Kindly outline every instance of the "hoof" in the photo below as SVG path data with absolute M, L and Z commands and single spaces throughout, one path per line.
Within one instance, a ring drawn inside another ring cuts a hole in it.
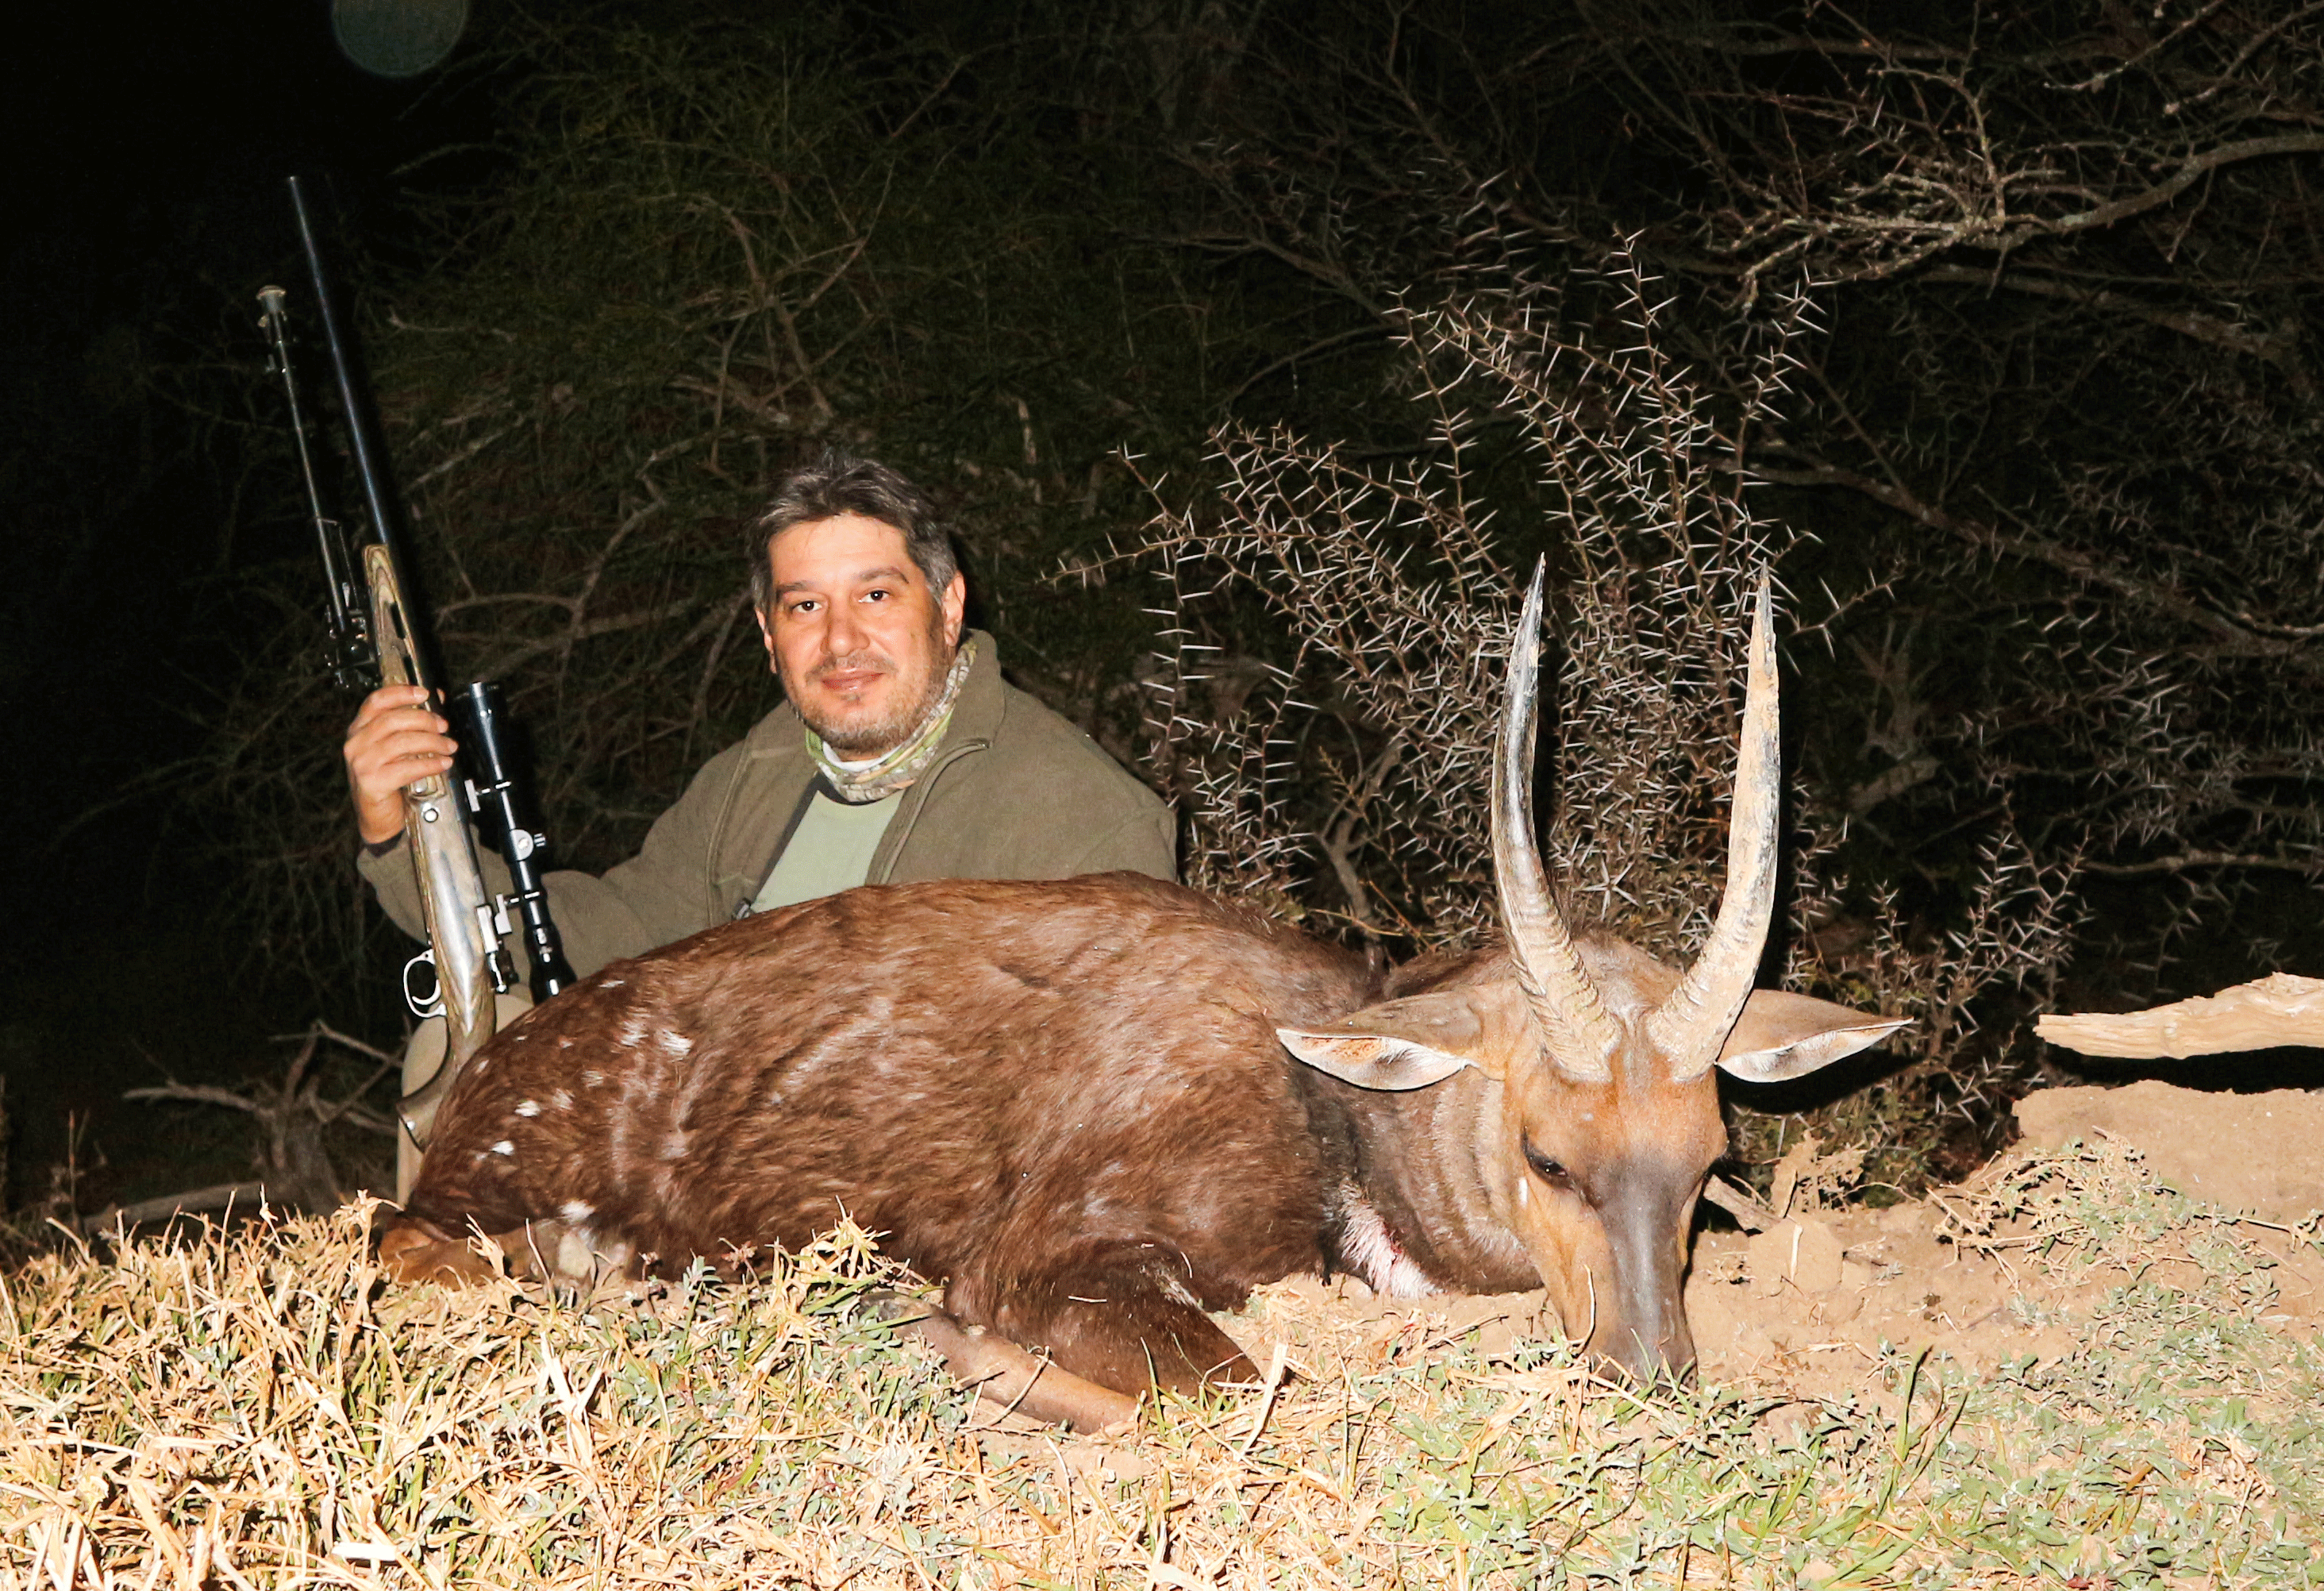
M 464 1238 L 449 1237 L 429 1222 L 401 1216 L 391 1217 L 381 1230 L 377 1252 L 382 1269 L 392 1281 L 400 1284 L 427 1281 L 441 1285 L 473 1286 L 500 1280 L 500 1272 Z

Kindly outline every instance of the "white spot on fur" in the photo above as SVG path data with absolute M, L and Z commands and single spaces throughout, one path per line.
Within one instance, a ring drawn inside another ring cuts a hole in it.
M 642 1040 L 645 1030 L 645 1023 L 642 1018 L 633 1015 L 622 1023 L 618 1035 L 619 1043 L 624 1048 L 633 1048 Z
M 661 1158 L 667 1161 L 674 1161 L 683 1158 L 687 1152 L 686 1135 L 681 1132 L 674 1130 L 665 1137 L 661 1150 Z
M 659 1037 L 659 1045 L 672 1056 L 687 1055 L 693 1046 L 693 1041 L 689 1038 L 666 1029 Z
M 560 1088 L 551 1096 L 551 1103 L 558 1110 L 570 1110 L 574 1105 L 573 1097 L 567 1090 Z
M 583 1074 L 583 1079 L 586 1087 L 593 1088 L 602 1086 L 605 1079 L 602 1071 L 594 1068 L 586 1070 Z
M 512 1157 L 513 1150 L 512 1141 L 503 1140 L 492 1145 L 490 1152 L 500 1155 Z
M 562 1219 L 576 1226 L 586 1223 L 593 1217 L 595 1212 L 593 1207 L 585 1201 L 576 1199 L 567 1201 L 560 1207 L 559 1215 Z
M 540 1115 L 540 1105 L 535 1101 L 529 1098 L 519 1103 L 515 1109 L 516 1115 L 522 1117 L 533 1117 Z
M 572 1040 L 568 1037 L 560 1036 L 558 1046 L 561 1049 L 571 1047 Z
M 618 988 L 625 985 L 625 980 L 615 978 L 607 978 L 602 980 L 600 986 L 605 988 Z
M 1416 1298 L 1434 1295 L 1442 1290 L 1398 1247 L 1376 1209 L 1351 1189 L 1344 1205 L 1342 1262 L 1346 1269 L 1363 1281 L 1379 1296 L 1396 1298 Z

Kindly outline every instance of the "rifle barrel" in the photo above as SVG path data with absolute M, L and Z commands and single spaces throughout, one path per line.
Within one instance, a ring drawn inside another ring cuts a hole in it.
M 376 537 L 389 555 L 405 598 L 416 683 L 440 694 L 446 677 L 422 600 L 402 552 L 402 518 L 364 383 L 356 364 L 356 350 L 344 332 L 337 302 L 299 176 L 287 179 L 293 208 L 341 401 L 351 452 Z
M 327 661 L 334 677 L 345 689 L 360 689 L 377 672 L 377 658 L 369 635 L 368 595 L 340 525 L 329 512 L 316 467 L 290 328 L 286 291 L 269 284 L 259 294 L 272 348 L 274 370 L 281 378 L 313 531 L 324 571 L 327 594 L 325 615 L 329 641 Z

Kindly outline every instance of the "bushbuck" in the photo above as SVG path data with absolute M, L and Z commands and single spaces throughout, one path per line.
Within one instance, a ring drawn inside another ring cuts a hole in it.
M 1428 971 L 1379 976 L 1360 956 L 1206 894 L 1122 874 L 1045 883 L 958 881 L 859 889 L 723 927 L 605 970 L 529 1014 L 480 1051 L 452 1090 L 408 1207 L 383 1228 L 382 1257 L 401 1278 L 475 1272 L 463 1237 L 472 1227 L 568 1274 L 601 1263 L 732 1262 L 759 1244 L 799 1245 L 848 1216 L 945 1292 L 918 1325 L 964 1375 L 1045 1417 L 1101 1426 L 1125 1416 L 1140 1391 L 1249 1376 L 1252 1366 L 1204 1311 L 1238 1309 L 1253 1286 L 1296 1273 L 1349 1272 L 1385 1294 L 1545 1290 L 1569 1334 L 1613 1366 L 1643 1377 L 1693 1359 L 1680 1294 L 1693 1203 L 1725 1141 L 1712 1068 L 1757 1081 L 1793 1078 L 1865 1047 L 1903 1024 L 1752 985 L 1773 908 L 1778 808 L 1777 687 L 1766 589 L 1755 614 L 1725 893 L 1708 945 L 1683 975 L 1616 938 L 1568 929 L 1533 845 L 1530 793 L 1542 578 L 1536 574 L 1512 651 L 1491 790 L 1491 837 L 1503 945 Z

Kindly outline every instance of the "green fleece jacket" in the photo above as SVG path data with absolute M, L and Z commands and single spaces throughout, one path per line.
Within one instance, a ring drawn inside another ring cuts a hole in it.
M 992 639 L 979 633 L 979 650 L 935 762 L 907 791 L 871 864 L 868 883 L 956 877 L 1045 879 L 1126 868 L 1167 880 L 1175 877 L 1175 818 L 1169 808 L 1070 723 L 1003 680 Z M 654 822 L 638 855 L 598 876 L 562 870 L 546 875 L 551 910 L 576 974 L 586 977 L 604 967 L 726 921 L 759 892 L 816 776 L 798 714 L 786 702 L 700 770 L 678 801 Z M 415 938 L 424 937 L 419 891 L 408 846 L 401 840 L 383 853 L 361 852 L 357 865 L 392 919 Z M 512 888 L 500 856 L 483 856 L 487 886 L 501 893 Z

